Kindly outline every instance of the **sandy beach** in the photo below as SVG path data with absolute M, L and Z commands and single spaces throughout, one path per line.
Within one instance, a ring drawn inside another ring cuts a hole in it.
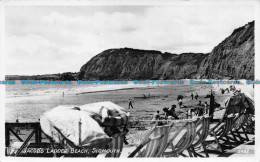
M 221 94 L 220 88 L 225 88 L 231 85 L 214 85 L 210 84 L 198 85 L 191 85 L 186 81 L 184 85 L 133 85 L 129 85 L 111 88 L 103 87 L 93 90 L 93 87 L 86 87 L 66 88 L 59 90 L 47 89 L 43 89 L 41 94 L 40 92 L 33 94 L 34 91 L 29 88 L 22 91 L 24 95 L 16 96 L 6 96 L 6 122 L 13 122 L 17 119 L 21 122 L 33 122 L 38 121 L 41 114 L 50 109 L 59 105 L 80 105 L 102 101 L 111 101 L 121 106 L 130 112 L 132 120 L 138 119 L 139 120 L 150 120 L 153 114 L 158 110 L 163 113 L 162 109 L 165 107 L 169 107 L 174 104 L 177 104 L 177 95 L 184 95 L 183 104 L 190 108 L 191 108 L 198 104 L 199 99 L 203 104 L 206 100 L 209 104 L 209 98 L 203 98 L 208 94 L 210 94 L 211 90 L 214 92 L 216 100 L 222 106 L 224 106 L 224 102 L 232 93 Z M 236 85 L 237 89 L 241 89 L 242 92 L 246 92 L 253 96 L 254 94 L 252 85 Z M 134 109 L 128 109 L 128 101 L 131 97 Z M 198 93 L 199 97 L 197 100 L 191 98 L 191 93 Z M 49 91 L 49 93 L 45 93 L 43 92 Z M 177 105 L 177 112 L 179 109 Z M 65 94 L 63 95 L 64 90 Z
M 50 109 L 56 106 L 61 105 L 81 105 L 95 102 L 104 101 L 111 101 L 123 107 L 128 110 L 131 114 L 131 118 L 144 119 L 150 119 L 153 113 L 158 110 L 162 112 L 162 108 L 169 107 L 173 104 L 177 104 L 177 95 L 184 95 L 183 104 L 191 107 L 199 102 L 195 100 L 191 100 L 190 94 L 191 92 L 199 94 L 199 100 L 203 102 L 209 100 L 204 98 L 205 95 L 210 93 L 212 86 L 210 85 L 193 85 L 185 84 L 183 85 L 175 85 L 137 86 L 132 86 L 122 87 L 119 89 L 101 89 L 97 91 L 77 91 L 74 93 L 67 93 L 67 91 L 63 97 L 62 91 L 55 93 L 45 94 L 16 96 L 6 97 L 6 121 L 10 122 L 14 122 L 18 118 L 20 122 L 31 122 L 38 121 L 41 114 Z M 128 100 L 131 98 L 133 102 L 134 109 L 128 109 Z M 30 94 L 31 89 L 27 89 L 24 93 Z

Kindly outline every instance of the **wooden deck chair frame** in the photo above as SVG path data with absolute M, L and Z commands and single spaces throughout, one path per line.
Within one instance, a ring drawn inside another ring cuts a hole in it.
M 227 134 L 231 131 L 233 124 L 234 120 L 234 116 L 232 115 L 228 115 L 230 116 L 225 117 L 224 121 L 219 123 L 211 129 L 210 129 L 209 133 L 210 133 L 214 136 L 214 140 L 208 140 L 206 139 L 203 143 L 203 144 L 205 147 L 205 149 L 207 149 L 206 147 L 209 147 L 222 153 L 223 153 L 223 149 L 220 142 L 221 140 L 226 141 L 230 141 L 228 140 L 230 139 L 226 138 Z M 209 157 L 207 151 L 208 153 L 208 150 L 205 152 L 207 157 Z M 214 147 L 213 144 L 217 144 L 217 147 Z M 225 138 L 227 139 L 224 139 Z
M 245 141 L 249 141 L 248 135 L 245 129 L 245 127 L 249 126 L 247 124 L 247 123 L 249 119 L 249 114 L 245 113 L 243 114 L 237 119 L 231 132 L 231 134 L 234 140 L 238 142 L 239 143 L 244 143 Z M 240 136 L 243 134 L 245 137 Z
M 187 149 L 190 155 L 193 154 L 194 157 L 200 156 L 198 157 L 205 157 L 195 151 L 195 148 L 199 146 L 202 146 L 204 153 L 205 151 L 205 156 L 208 157 L 208 153 L 206 149 L 205 144 L 203 143 L 207 137 L 209 133 L 209 131 L 210 121 L 212 117 L 210 116 L 203 116 L 196 124 L 196 126 L 197 128 L 200 124 L 201 126 L 200 128 L 196 130 L 196 137 L 198 137 L 198 139 L 194 141 L 188 149 Z
M 236 146 L 242 143 L 244 142 L 239 141 L 238 138 L 242 139 L 242 136 L 236 131 L 244 124 L 243 122 L 245 121 L 245 117 L 246 117 L 244 113 L 239 115 L 238 112 L 233 119 L 233 120 L 230 130 L 225 136 L 225 140 L 224 138 L 220 139 L 221 140 L 223 141 L 230 147 Z
M 234 121 L 233 126 L 231 130 L 227 135 L 227 138 L 231 139 L 236 142 L 235 143 L 235 144 L 239 144 L 243 142 L 242 137 L 237 131 L 237 129 L 239 129 L 242 125 L 244 121 L 245 117 L 245 114 L 241 114 L 241 115 L 237 117 Z
M 129 158 L 138 157 L 160 157 L 165 149 L 168 139 L 169 131 L 174 124 L 175 123 L 170 124 L 161 126 L 157 126 L 157 124 L 154 125 L 146 134 L 144 138 L 134 151 L 128 156 Z M 152 135 L 153 135 L 153 137 L 149 137 Z M 142 151 L 140 150 L 143 149 Z M 144 148 L 145 147 L 147 148 Z
M 181 155 L 181 156 L 188 157 L 182 153 L 185 150 L 192 144 L 195 138 L 196 128 L 196 124 L 197 120 L 193 120 L 195 121 L 189 121 L 186 123 L 181 127 L 180 127 L 174 135 L 168 142 L 166 146 L 166 149 L 170 147 L 171 147 L 172 151 L 168 152 L 164 152 L 163 155 L 163 156 L 170 157 L 177 157 Z M 173 144 L 173 142 L 183 129 L 184 131 L 186 128 L 186 132 L 182 135 L 182 138 L 178 141 L 176 145 Z
M 245 130 L 247 134 L 255 134 L 255 121 L 253 121 L 252 117 L 254 117 L 254 114 L 248 114 L 248 118 L 245 123 L 244 126 Z M 251 130 L 249 132 L 248 129 L 250 126 Z
M 107 153 L 105 157 L 120 157 L 123 147 L 125 136 L 127 133 L 127 131 L 123 131 L 119 133 L 118 134 L 112 135 L 112 141 L 107 145 L 107 149 L 110 150 L 112 151 L 108 153 L 108 155 Z
M 190 142 L 187 142 L 184 138 L 178 142 L 178 144 L 174 147 L 178 147 L 180 148 L 176 150 L 177 154 L 181 155 L 182 156 L 187 157 L 187 155 L 183 154 L 183 151 L 187 149 L 191 146 L 195 139 L 196 135 L 196 123 L 199 121 L 193 121 L 195 122 L 191 122 L 191 126 L 189 129 L 189 125 L 188 123 L 187 129 L 188 129 L 187 133 L 186 137 L 187 135 L 186 140 L 188 137 L 188 141 Z M 191 157 L 193 155 L 188 152 Z M 190 133 L 190 134 L 188 133 L 189 131 Z

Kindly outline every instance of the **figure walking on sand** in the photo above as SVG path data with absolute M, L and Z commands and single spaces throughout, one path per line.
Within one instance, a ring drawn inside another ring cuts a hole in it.
M 132 100 L 130 98 L 129 100 L 129 105 L 128 109 L 130 109 L 131 106 L 133 110 Z
M 192 92 L 191 95 L 192 101 L 194 96 Z

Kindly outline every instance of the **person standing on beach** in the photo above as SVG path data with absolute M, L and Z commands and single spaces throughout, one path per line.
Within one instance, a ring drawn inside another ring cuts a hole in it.
M 15 130 L 16 134 L 19 134 L 17 135 L 21 134 L 20 128 L 18 127 L 16 127 Z M 17 117 L 16 122 L 17 123 L 19 123 L 19 119 Z
M 128 109 L 130 109 L 131 106 L 133 110 L 132 100 L 130 98 L 129 100 L 129 105 Z
M 196 101 L 197 100 L 199 96 L 198 95 L 196 92 L 195 97 Z
M 198 116 L 202 116 L 203 114 L 204 109 L 203 111 L 203 106 L 200 100 L 199 103 L 196 105 L 198 106 L 197 110 L 197 114 Z
M 204 109 L 204 113 L 205 115 L 208 114 L 209 106 L 207 102 L 205 100 Z
M 191 95 L 192 101 L 194 96 L 192 92 Z
M 221 93 L 224 94 L 225 92 L 225 91 L 222 87 L 221 89 Z
M 181 109 L 182 103 L 182 99 L 179 99 L 178 102 L 180 110 Z

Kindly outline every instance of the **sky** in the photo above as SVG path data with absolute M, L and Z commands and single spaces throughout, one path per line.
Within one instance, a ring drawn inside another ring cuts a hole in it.
M 5 51 L 6 75 L 29 75 L 48 74 L 68 72 L 78 72 L 82 66 L 94 56 L 107 49 L 125 47 L 175 53 L 193 52 L 208 53 L 223 40 L 232 33 L 234 29 L 244 25 L 254 20 L 254 9 L 252 5 L 183 5 L 168 5 L 146 6 L 129 5 L 127 6 L 105 6 L 7 6 L 5 12 Z

